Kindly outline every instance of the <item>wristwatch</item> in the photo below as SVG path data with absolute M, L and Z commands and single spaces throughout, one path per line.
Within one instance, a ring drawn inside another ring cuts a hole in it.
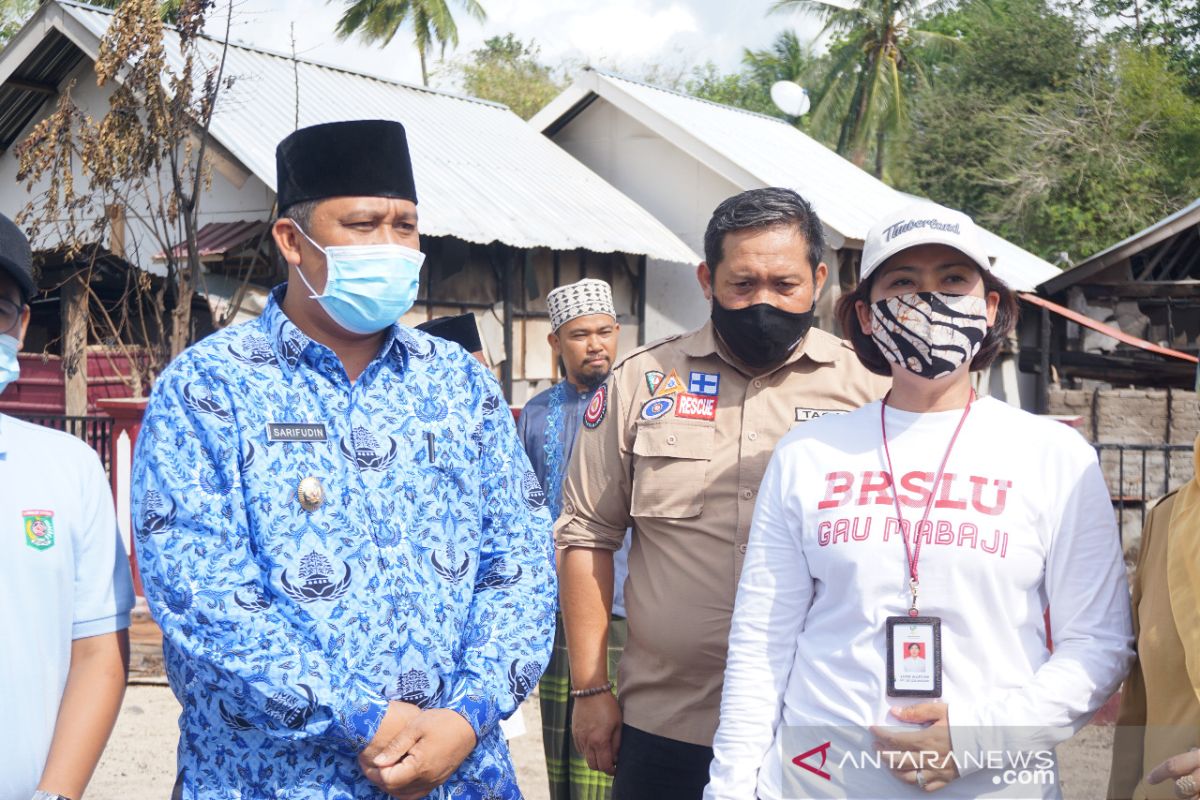
M 55 794 L 39 789 L 34 792 L 30 800 L 72 800 L 64 795 Z

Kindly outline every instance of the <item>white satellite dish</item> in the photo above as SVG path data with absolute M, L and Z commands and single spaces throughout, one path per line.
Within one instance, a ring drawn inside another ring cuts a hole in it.
M 807 91 L 795 82 L 786 80 L 774 82 L 770 89 L 770 95 L 773 103 L 783 113 L 793 117 L 801 117 L 810 110 L 810 101 Z

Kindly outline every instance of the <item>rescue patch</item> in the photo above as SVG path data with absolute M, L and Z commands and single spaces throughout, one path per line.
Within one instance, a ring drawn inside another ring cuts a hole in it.
M 656 370 L 652 370 L 645 373 L 645 378 L 651 395 L 653 395 L 665 377 L 663 372 Z
M 715 420 L 718 398 L 714 396 L 700 395 L 689 393 L 680 393 L 677 397 L 676 403 L 675 416 L 682 418 L 706 420 Z
M 590 429 L 596 428 L 602 422 L 606 415 L 607 407 L 607 383 L 598 388 L 592 397 L 584 413 L 583 420 L 584 426 Z
M 54 511 L 46 510 L 22 510 L 23 524 L 27 545 L 37 550 L 47 550 L 55 544 L 55 534 L 53 522 Z
M 805 408 L 795 407 L 795 422 L 801 422 L 810 421 L 826 415 L 839 415 L 849 413 L 845 410 L 833 409 L 823 409 Z
M 641 412 L 641 417 L 646 420 L 656 420 L 668 414 L 675 406 L 676 399 L 674 395 L 670 395 L 662 397 L 652 398 L 645 403 Z
M 684 391 L 684 386 L 675 369 L 673 369 L 660 383 L 653 396 L 660 397 L 682 392 Z
M 719 392 L 720 373 L 712 373 L 692 371 L 689 377 L 688 393 L 707 396 L 717 396 Z

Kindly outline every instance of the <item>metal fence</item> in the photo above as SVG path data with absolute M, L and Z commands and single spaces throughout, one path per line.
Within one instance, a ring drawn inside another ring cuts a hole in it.
M 1127 517 L 1138 524 L 1138 532 L 1144 522 L 1148 504 L 1184 484 L 1192 477 L 1192 463 L 1193 444 L 1132 444 L 1100 443 L 1094 445 L 1116 510 L 1121 541 L 1125 543 Z
M 85 416 L 45 415 L 18 415 L 18 419 L 69 433 L 84 441 L 96 451 L 107 473 L 111 468 L 113 453 L 113 441 L 112 437 L 113 419 L 105 415 Z

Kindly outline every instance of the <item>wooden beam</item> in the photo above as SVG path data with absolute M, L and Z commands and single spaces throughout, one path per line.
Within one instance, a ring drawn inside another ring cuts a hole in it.
M 58 92 L 57 86 L 18 78 L 9 78 L 4 83 L 5 86 L 21 90 L 29 91 L 48 96 L 56 96 Z
M 1143 280 L 1149 277 L 1160 260 L 1170 252 L 1173 252 L 1178 246 L 1182 238 L 1182 234 L 1177 234 L 1158 245 L 1155 253 L 1136 276 L 1139 280 Z
M 87 357 L 88 296 L 82 272 L 67 280 L 62 289 L 61 315 L 63 342 L 62 346 L 65 389 L 65 415 L 70 416 L 83 416 L 87 415 L 88 399 Z
M 1107 284 L 1081 285 L 1085 298 L 1089 299 L 1143 299 L 1172 297 L 1179 298 L 1200 298 L 1200 281 L 1135 281 Z

